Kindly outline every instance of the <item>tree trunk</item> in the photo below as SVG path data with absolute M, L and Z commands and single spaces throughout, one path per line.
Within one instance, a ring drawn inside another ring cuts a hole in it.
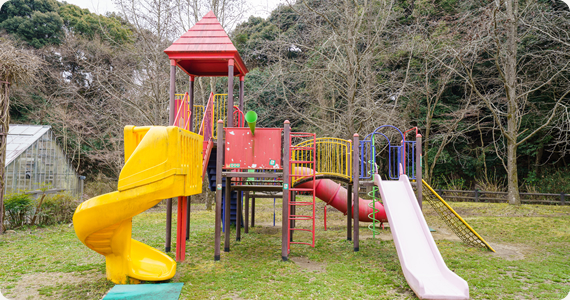
M 506 130 L 507 150 L 508 195 L 509 204 L 516 205 L 521 205 L 519 190 L 517 167 L 517 140 L 518 136 L 517 115 L 518 108 L 517 105 L 517 18 L 517 0 L 505 0 L 507 15 L 507 35 L 504 72 L 505 74 L 505 85 L 507 104 L 507 126 Z
M 515 142 L 508 140 L 507 145 L 507 162 L 508 184 L 508 203 L 514 205 L 520 205 L 521 201 L 519 191 L 518 177 L 517 170 L 517 156 L 516 158 L 517 150 L 517 146 Z
M 9 115 L 9 95 L 8 91 L 9 87 L 9 83 L 0 80 L 0 234 L 3 234 L 4 230 L 4 204 L 3 200 L 5 189 L 5 169 L 6 152 L 7 136 L 9 129 L 10 116 Z

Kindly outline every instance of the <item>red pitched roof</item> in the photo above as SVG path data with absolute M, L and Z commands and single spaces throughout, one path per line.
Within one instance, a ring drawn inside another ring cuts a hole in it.
M 169 57 L 169 59 L 175 60 L 178 66 L 188 74 L 198 76 L 227 76 L 228 72 L 228 59 L 234 59 L 234 76 L 244 76 L 248 71 L 237 50 L 212 11 L 210 11 L 198 22 L 170 46 L 164 51 Z

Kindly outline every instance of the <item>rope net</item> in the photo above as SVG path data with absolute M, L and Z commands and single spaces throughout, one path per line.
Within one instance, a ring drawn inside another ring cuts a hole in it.
M 446 201 L 441 198 L 426 182 L 422 180 L 424 188 L 423 191 L 423 199 L 427 201 L 440 217 L 463 242 L 470 246 L 484 248 L 494 252 L 495 250 L 460 216 L 448 205 Z

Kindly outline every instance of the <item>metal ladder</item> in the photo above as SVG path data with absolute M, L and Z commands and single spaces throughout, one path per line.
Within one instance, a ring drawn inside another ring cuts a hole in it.
M 316 156 L 316 134 L 308 133 L 291 133 L 289 141 L 290 145 L 290 158 L 289 166 L 291 182 L 291 187 L 288 193 L 293 193 L 300 192 L 312 194 L 312 201 L 292 201 L 293 197 L 289 197 L 290 200 L 288 204 L 289 208 L 288 237 L 288 251 L 289 253 L 291 244 L 300 244 L 309 245 L 315 248 L 315 216 L 316 200 L 315 196 Z M 312 236 L 312 242 L 307 242 L 293 241 L 293 231 L 300 231 L 311 232 Z M 302 228 L 295 228 L 296 221 L 311 221 L 310 229 Z M 307 139 L 313 143 L 302 143 L 304 146 L 293 146 L 292 142 L 294 138 Z M 311 181 L 310 188 L 292 188 L 299 180 L 304 182 Z M 309 208 L 312 212 L 311 214 L 297 214 L 296 209 L 297 206 Z

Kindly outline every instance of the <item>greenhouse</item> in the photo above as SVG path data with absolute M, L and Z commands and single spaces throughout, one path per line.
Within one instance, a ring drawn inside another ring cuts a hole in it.
M 56 142 L 56 138 L 51 129 L 51 126 L 31 125 L 10 125 L 9 132 L 7 137 L 6 158 L 5 193 L 23 192 L 35 194 L 43 190 L 48 190 L 51 192 L 68 192 L 74 196 L 78 195 L 81 187 L 81 182 L 77 173 L 61 148 Z

